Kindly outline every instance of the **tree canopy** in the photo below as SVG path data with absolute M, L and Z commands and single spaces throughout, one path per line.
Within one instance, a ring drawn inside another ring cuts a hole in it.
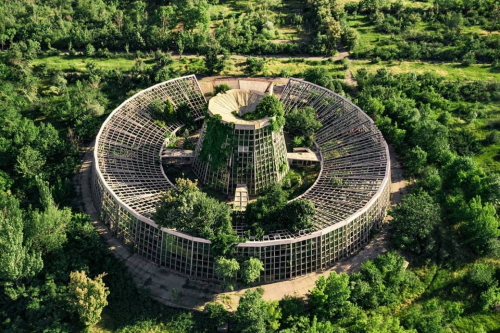
M 314 205 L 311 201 L 305 200 L 294 200 L 287 203 L 287 194 L 282 188 L 280 184 L 276 184 L 272 186 L 254 202 L 249 203 L 245 212 L 245 217 L 246 223 L 250 226 L 257 237 L 262 237 L 264 234 L 274 230 L 287 229 L 293 233 L 312 227 L 312 219 L 315 213 Z
M 425 192 L 408 194 L 404 196 L 401 203 L 394 208 L 391 214 L 393 218 L 391 224 L 393 227 L 393 243 L 400 248 L 419 254 L 428 252 L 432 250 L 434 246 L 434 239 L 432 235 L 440 221 L 440 209 L 438 204 Z
M 287 113 L 285 117 L 286 121 L 285 126 L 289 132 L 297 132 L 301 133 L 306 136 L 310 136 L 320 129 L 321 129 L 322 125 L 317 119 L 316 113 L 313 107 L 307 107 L 299 109 L 294 108 L 291 112 Z
M 213 240 L 219 235 L 235 235 L 231 225 L 230 207 L 226 204 L 208 196 L 197 187 L 197 183 L 187 179 L 178 178 L 176 181 L 176 188 L 168 190 L 164 195 L 160 205 L 157 209 L 154 218 L 155 222 L 162 227 L 172 228 L 196 237 L 200 237 Z

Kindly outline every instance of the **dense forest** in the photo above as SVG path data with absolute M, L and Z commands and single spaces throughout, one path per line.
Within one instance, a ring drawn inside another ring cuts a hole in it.
M 388 142 L 394 144 L 410 184 L 410 192 L 391 212 L 391 251 L 363 264 L 359 272 L 321 277 L 305 299 L 290 296 L 278 301 L 263 301 L 261 290 L 246 291 L 235 312 L 227 312 L 221 304 L 211 303 L 201 312 L 165 307 L 149 299 L 148 290 L 137 290 L 123 263 L 111 255 L 76 198 L 74 176 L 84 152 L 108 114 L 125 99 L 151 85 L 185 73 L 208 74 L 221 72 L 231 54 L 334 55 L 340 42 L 351 51 L 351 57 L 376 63 L 414 60 L 454 62 L 457 69 L 480 63 L 492 74 L 500 67 L 500 5 L 492 0 L 389 1 L 385 0 L 340 1 L 332 0 L 284 1 L 179 1 L 48 0 L 42 1 L 6 1 L 0 4 L 0 122 L 0 332 L 73 332 L 92 328 L 97 332 L 214 332 L 219 325 L 228 322 L 231 332 L 492 332 L 500 330 L 500 316 L 496 307 L 500 302 L 499 226 L 500 182 L 500 81 L 488 79 L 451 79 L 433 70 L 434 63 L 428 61 L 425 73 L 403 72 L 394 67 L 374 70 L 368 66 L 354 71 L 355 87 L 342 79 L 350 61 L 287 60 L 300 70 L 293 74 L 329 88 L 349 98 L 372 117 Z M 263 58 L 249 57 L 244 60 L 247 74 L 263 75 L 269 62 Z M 86 59 L 82 68 L 68 66 L 65 72 L 46 65 L 46 57 L 57 57 L 62 62 Z M 175 58 L 168 52 L 199 54 L 195 59 Z M 108 57 L 117 64 L 104 68 L 97 63 Z M 126 71 L 118 64 L 126 58 L 133 63 Z

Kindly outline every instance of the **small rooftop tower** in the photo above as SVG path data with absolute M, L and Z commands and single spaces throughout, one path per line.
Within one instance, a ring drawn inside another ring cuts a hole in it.
M 246 186 L 250 195 L 257 195 L 275 182 L 280 182 L 289 170 L 283 128 L 273 131 L 272 120 L 267 117 L 254 120 L 244 120 L 242 115 L 254 111 L 265 94 L 257 92 L 238 89 L 234 89 L 217 95 L 209 101 L 208 112 L 210 117 L 205 120 L 195 152 L 193 167 L 194 171 L 202 183 L 212 186 L 228 194 L 234 194 L 237 186 Z

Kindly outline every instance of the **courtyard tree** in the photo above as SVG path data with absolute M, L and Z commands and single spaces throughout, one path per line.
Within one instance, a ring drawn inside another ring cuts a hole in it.
M 208 196 L 197 187 L 197 183 L 187 179 L 178 178 L 176 181 L 176 188 L 168 190 L 165 194 L 154 216 L 155 222 L 162 226 L 175 229 L 193 236 L 205 238 L 210 240 L 215 238 L 218 235 L 233 235 L 234 231 L 231 226 L 230 207 L 226 204 Z
M 306 107 L 301 109 L 294 108 L 291 112 L 287 113 L 285 117 L 286 119 L 285 127 L 291 132 L 298 132 L 303 134 L 307 136 L 311 136 L 322 127 L 322 123 L 318 121 L 316 113 L 313 107 Z
M 19 206 L 19 201 L 12 196 L 0 190 L 0 280 L 6 285 L 11 285 L 16 284 L 23 279 L 32 279 L 43 267 L 41 252 L 34 249 L 29 241 L 24 235 L 24 218 L 23 213 Z

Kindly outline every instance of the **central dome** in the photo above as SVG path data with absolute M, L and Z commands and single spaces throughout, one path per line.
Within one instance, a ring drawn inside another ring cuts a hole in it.
M 209 101 L 208 114 L 206 118 L 196 147 L 193 165 L 193 170 L 201 182 L 229 194 L 234 194 L 237 187 L 246 189 L 249 195 L 257 195 L 276 182 L 280 182 L 289 170 L 285 141 L 282 128 L 273 128 L 271 121 L 275 119 L 266 116 L 260 119 L 252 120 L 245 120 L 240 117 L 254 111 L 263 99 L 271 98 L 262 93 L 238 89 L 234 89 L 217 95 Z M 280 107 L 280 102 L 276 100 Z

